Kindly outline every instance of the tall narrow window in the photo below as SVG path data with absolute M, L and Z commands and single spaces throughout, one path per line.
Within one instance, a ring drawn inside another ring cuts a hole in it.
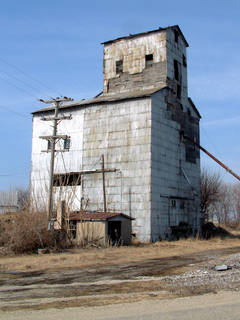
M 174 30 L 175 42 L 178 43 L 178 39 L 179 35 L 178 31 L 176 29 Z
M 180 100 L 181 98 L 181 85 L 177 85 L 177 96 Z
M 116 61 L 116 74 L 119 74 L 123 72 L 123 60 L 118 60 L 120 61 Z
M 145 62 L 146 68 L 148 68 L 152 67 L 153 63 L 153 54 L 149 54 L 145 56 Z
M 177 81 L 181 82 L 182 80 L 181 64 L 176 60 L 174 58 L 174 77 Z

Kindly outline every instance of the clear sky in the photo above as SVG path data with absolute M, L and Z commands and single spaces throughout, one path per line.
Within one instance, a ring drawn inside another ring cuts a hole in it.
M 188 93 L 201 114 L 201 145 L 240 176 L 240 137 L 239 133 L 240 117 L 240 0 L 203 0 L 199 1 L 191 0 L 150 0 L 146 1 L 126 0 L 84 0 L 43 0 L 39 1 L 27 0 L 0 0 L 0 128 L 1 135 L 0 178 L 0 190 L 7 190 L 11 187 L 25 186 L 29 184 L 29 178 L 31 159 L 32 112 L 45 106 L 37 100 L 61 95 L 70 97 L 75 100 L 91 98 L 101 92 L 103 87 L 102 61 L 103 57 L 103 47 L 101 43 L 115 38 L 178 24 L 189 44 L 187 53 L 188 63 Z M 208 157 L 201 153 L 202 165 L 221 173 L 224 181 L 234 183 L 238 181 Z

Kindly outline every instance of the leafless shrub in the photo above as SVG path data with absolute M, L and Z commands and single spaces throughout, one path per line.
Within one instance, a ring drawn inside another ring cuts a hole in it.
M 17 199 L 18 211 L 22 212 L 23 211 L 28 210 L 30 205 L 30 191 L 29 186 L 25 187 L 24 186 L 20 186 L 14 189 L 17 191 Z
M 16 213 L 2 217 L 0 223 L 0 245 L 4 250 L 5 253 L 10 253 L 37 252 L 37 249 L 42 248 L 51 248 L 56 249 L 56 248 L 64 246 L 65 239 L 63 239 L 60 233 L 47 230 L 48 225 L 48 221 L 46 213 L 40 212 L 25 211 L 21 213 Z

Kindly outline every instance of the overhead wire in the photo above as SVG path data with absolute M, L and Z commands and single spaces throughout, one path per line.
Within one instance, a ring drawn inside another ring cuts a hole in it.
M 24 115 L 20 113 L 14 111 L 8 108 L 4 107 L 0 105 L 0 108 L 4 109 L 8 111 L 16 114 L 25 118 L 32 120 L 32 118 Z M 41 122 L 43 124 L 49 128 L 53 126 L 49 123 L 47 123 L 43 121 L 44 122 Z M 41 121 L 37 119 L 35 119 L 35 121 L 39 122 Z
M 2 108 L 16 114 L 20 116 L 24 117 L 28 119 L 32 119 L 31 118 L 19 113 L 7 108 L 0 105 L 0 108 Z
M 201 125 L 201 129 L 202 129 L 209 140 L 218 154 L 221 159 L 222 159 L 223 163 L 225 163 L 226 165 L 226 163 L 219 152 L 216 147 L 213 143 L 212 141 L 202 126 Z
M 19 165 L 3 168 L 0 172 L 0 177 L 7 176 L 14 176 L 18 175 L 29 174 L 31 170 L 31 165 L 26 164 L 28 165 Z M 62 95 L 56 91 L 37 80 L 21 70 L 17 68 L 11 64 L 1 58 L 0 59 L 0 60 L 4 62 L 10 66 L 43 86 L 56 93 L 62 97 Z M 16 80 L 20 82 L 34 90 L 52 99 L 54 99 L 53 98 L 39 90 L 29 85 L 23 81 L 0 69 L 0 71 L 6 74 Z M 29 95 L 33 97 L 38 101 L 40 101 L 40 99 L 34 95 L 22 89 L 8 81 L 2 78 L 0 78 L 3 81 Z M 5 107 L 1 106 L 0 107 L 1 108 L 11 112 L 28 119 L 33 119 L 29 117 Z M 46 126 L 51 127 L 51 124 L 48 124 L 44 122 L 43 122 Z M 35 119 L 36 121 L 40 121 L 41 120 Z M 65 162 L 64 165 L 65 167 Z M 66 171 L 66 166 L 65 169 Z
M 37 80 L 31 76 L 30 76 L 26 73 L 19 69 L 14 66 L 1 58 L 0 59 L 0 60 L 7 64 L 13 68 L 17 70 L 28 77 L 40 84 L 45 87 L 61 96 L 62 96 L 61 94 L 49 87 Z
M 6 72 L 1 69 L 0 70 L 0 71 L 6 74 L 16 80 L 31 88 L 32 89 L 33 89 L 38 92 L 52 99 L 53 99 L 52 97 L 46 94 L 41 91 L 40 91 L 37 89 L 29 85 L 23 81 L 13 76 Z
M 40 99 L 37 97 L 22 89 L 11 83 L 7 81 L 2 78 L 0 78 L 1 80 L 5 82 L 18 89 L 24 92 L 33 97 L 39 101 Z

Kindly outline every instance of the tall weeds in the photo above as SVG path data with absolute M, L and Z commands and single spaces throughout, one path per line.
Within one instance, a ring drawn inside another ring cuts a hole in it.
M 12 253 L 37 252 L 37 249 L 42 248 L 51 248 L 55 250 L 62 247 L 66 246 L 65 238 L 62 235 L 60 231 L 51 231 L 47 230 L 48 224 L 47 214 L 43 212 L 24 211 L 20 213 L 13 213 L 5 216 L 1 218 L 0 223 L 0 245 L 3 249 L 1 251 L 7 254 Z

